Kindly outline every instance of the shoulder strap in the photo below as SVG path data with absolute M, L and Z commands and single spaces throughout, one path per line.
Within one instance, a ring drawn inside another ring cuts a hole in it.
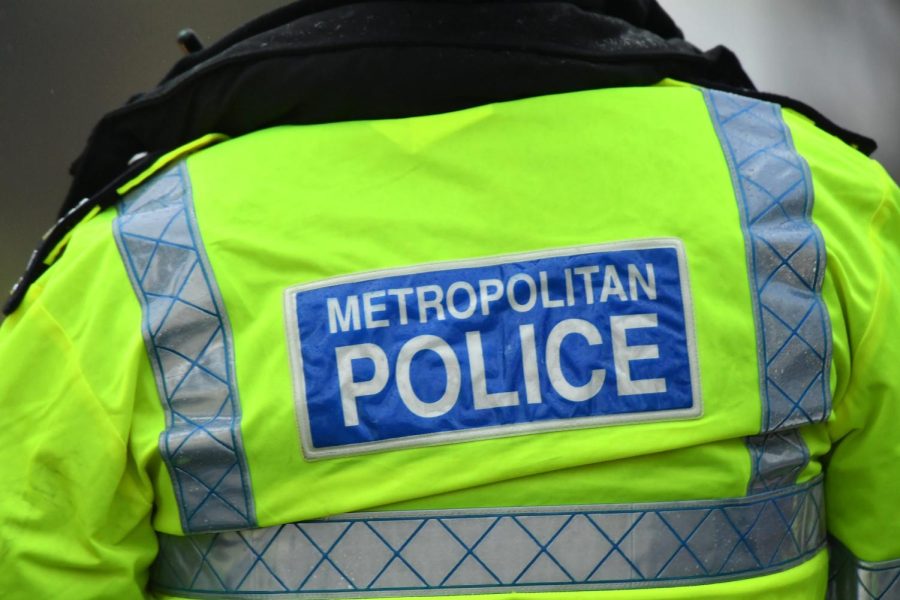
M 107 208 L 114 206 L 127 193 L 167 166 L 189 154 L 224 140 L 228 137 L 221 134 L 208 134 L 168 152 L 160 151 L 136 155 L 121 173 L 115 177 L 96 193 L 79 201 L 62 215 L 57 221 L 43 236 L 37 248 L 32 252 L 24 272 L 11 289 L 9 298 L 3 308 L 3 313 L 8 316 L 18 308 L 32 283 L 38 279 L 58 258 L 63 252 L 76 226 Z

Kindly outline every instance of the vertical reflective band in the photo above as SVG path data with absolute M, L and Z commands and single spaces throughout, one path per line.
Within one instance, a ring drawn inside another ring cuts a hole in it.
M 809 460 L 809 451 L 797 428 L 747 437 L 746 443 L 751 459 L 752 471 L 747 493 L 752 493 L 776 489 L 793 484 Z
M 155 591 L 188 598 L 339 598 L 399 597 L 537 591 L 550 592 L 692 585 L 752 577 L 787 569 L 808 559 L 824 546 L 822 478 L 782 490 L 736 499 L 645 504 L 476 509 L 349 514 L 318 521 L 295 523 L 260 529 L 189 536 L 160 535 L 160 553 L 152 571 L 151 586 Z
M 169 471 L 180 506 L 182 525 L 185 533 L 255 526 L 255 518 L 250 481 L 240 433 L 240 408 L 235 381 L 231 332 L 224 306 L 198 234 L 186 169 L 181 163 L 132 191 L 120 206 L 114 225 L 116 240 L 143 311 L 144 336 L 168 423 L 160 439 L 160 451 Z
M 900 559 L 882 562 L 867 562 L 859 560 L 845 547 L 834 539 L 831 539 L 830 573 L 828 598 L 835 600 L 900 600 Z
M 821 233 L 811 220 L 813 189 L 807 164 L 796 151 L 778 105 L 723 92 L 705 90 L 706 100 L 731 172 L 745 240 L 749 278 L 756 325 L 762 406 L 761 434 L 747 439 L 753 463 L 753 472 L 749 487 L 750 492 L 776 488 L 793 482 L 808 460 L 808 451 L 796 428 L 826 419 L 830 409 L 831 330 L 827 311 L 820 294 L 825 271 L 825 249 Z

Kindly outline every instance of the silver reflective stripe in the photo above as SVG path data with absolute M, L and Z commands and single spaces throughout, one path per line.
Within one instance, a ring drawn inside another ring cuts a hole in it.
M 701 584 L 756 576 L 788 569 L 810 557 L 824 546 L 822 478 L 804 484 L 739 499 L 648 504 L 510 508 L 348 514 L 319 521 L 301 522 L 259 529 L 190 536 L 160 535 L 160 553 L 152 571 L 151 588 L 181 597 L 249 598 L 343 598 L 394 597 L 534 591 L 564 591 Z
M 240 434 L 240 408 L 235 381 L 231 332 L 224 306 L 198 233 L 186 168 L 181 163 L 139 187 L 122 201 L 113 229 L 130 279 L 143 308 L 145 341 L 167 420 L 166 429 L 160 437 L 160 451 L 169 471 L 180 507 L 182 525 L 185 532 L 251 527 L 256 523 L 249 475 Z
M 830 600 L 900 600 L 900 559 L 882 562 L 868 562 L 859 560 L 845 547 L 833 538 L 829 541 L 831 546 L 829 592 L 828 596 Z
M 705 90 L 707 103 L 732 175 L 745 240 L 749 278 L 757 332 L 761 396 L 763 400 L 760 434 L 747 439 L 753 463 L 749 492 L 772 489 L 793 482 L 808 461 L 808 451 L 796 427 L 825 420 L 830 411 L 831 330 L 828 314 L 820 293 L 825 271 L 825 250 L 822 235 L 812 221 L 813 189 L 807 163 L 796 151 L 778 105 L 724 92 Z
M 797 428 L 749 437 L 746 441 L 750 454 L 752 469 L 748 493 L 754 493 L 776 489 L 795 483 L 798 476 L 809 460 L 809 451 Z

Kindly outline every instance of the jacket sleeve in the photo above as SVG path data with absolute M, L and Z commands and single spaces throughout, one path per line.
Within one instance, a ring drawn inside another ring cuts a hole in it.
M 874 213 L 860 217 L 867 219 L 865 235 L 861 235 L 857 263 L 840 265 L 849 279 L 866 278 L 869 282 L 855 289 L 849 285 L 841 291 L 842 310 L 845 314 L 851 364 L 849 384 L 835 398 L 829 429 L 833 447 L 826 473 L 826 498 L 829 529 L 836 542 L 832 565 L 843 564 L 843 570 L 836 584 L 842 587 L 837 597 L 864 598 L 900 598 L 900 188 L 880 169 L 883 192 L 881 201 Z
M 117 368 L 113 365 L 88 364 L 93 355 L 78 347 L 80 332 L 67 331 L 42 300 L 44 286 L 39 282 L 32 287 L 24 305 L 4 322 L 0 331 L 0 411 L 3 416 L 0 431 L 0 473 L 3 486 L 0 496 L 0 596 L 9 600 L 45 598 L 105 598 L 128 599 L 145 597 L 146 572 L 156 552 L 156 539 L 150 523 L 153 496 L 128 451 L 130 417 L 127 398 L 109 400 L 104 394 L 98 394 L 86 372 Z M 79 290 L 74 288 L 71 300 L 75 304 Z

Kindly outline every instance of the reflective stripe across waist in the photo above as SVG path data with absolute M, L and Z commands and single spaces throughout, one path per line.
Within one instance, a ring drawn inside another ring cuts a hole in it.
M 815 554 L 825 543 L 822 481 L 820 477 L 807 483 L 744 498 L 628 505 L 600 505 L 358 513 L 264 528 L 187 536 L 160 535 L 160 554 L 154 566 L 151 588 L 183 597 L 249 598 L 255 594 L 269 598 L 352 598 L 476 594 L 518 591 L 563 591 L 700 584 L 753 577 L 790 568 Z

